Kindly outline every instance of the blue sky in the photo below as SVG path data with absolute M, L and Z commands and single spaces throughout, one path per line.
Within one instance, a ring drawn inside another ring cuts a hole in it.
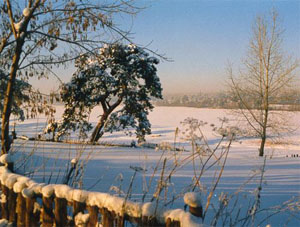
M 138 5 L 147 7 L 130 20 L 125 17 L 117 19 L 119 25 L 127 29 L 131 28 L 133 40 L 138 44 L 145 46 L 162 54 L 173 60 L 172 62 L 162 61 L 158 67 L 158 74 L 161 79 L 165 93 L 187 93 L 217 91 L 215 90 L 224 89 L 224 82 L 227 77 L 226 72 L 226 66 L 228 61 L 238 67 L 241 59 L 245 56 L 249 40 L 251 36 L 251 28 L 255 17 L 259 14 L 268 14 L 274 8 L 278 11 L 282 27 L 285 29 L 283 46 L 287 53 L 300 59 L 300 0 L 285 0 L 280 1 L 272 0 L 162 0 L 137 0 Z M 53 89 L 56 85 L 46 82 L 35 82 L 41 86 L 41 90 Z M 63 70 L 64 75 L 63 80 L 68 81 L 74 69 Z
M 134 18 L 132 31 L 135 41 L 139 44 L 146 45 L 150 43 L 149 47 L 171 58 L 174 62 L 162 62 L 158 68 L 159 75 L 166 93 L 180 92 L 184 93 L 188 92 L 213 91 L 223 88 L 226 77 L 226 66 L 229 60 L 237 67 L 242 59 L 245 55 L 251 33 L 252 25 L 257 14 L 268 14 L 274 7 L 278 12 L 282 26 L 285 30 L 284 37 L 284 49 L 295 57 L 300 58 L 300 0 L 295 1 L 231 0 L 206 1 L 194 0 L 157 0 L 155 1 L 144 1 L 148 7 Z

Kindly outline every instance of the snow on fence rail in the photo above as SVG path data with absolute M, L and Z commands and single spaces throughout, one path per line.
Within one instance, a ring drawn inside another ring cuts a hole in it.
M 105 193 L 95 192 L 89 192 L 84 190 L 74 189 L 67 185 L 59 184 L 51 184 L 37 183 L 29 178 L 24 176 L 13 173 L 13 164 L 8 155 L 1 155 L 0 162 L 5 165 L 0 167 L 1 209 L 1 218 L 14 225 L 19 226 L 73 226 L 102 226 L 106 227 L 120 226 L 124 226 L 125 222 L 129 222 L 141 226 L 201 226 L 202 221 L 201 217 L 202 213 L 202 208 L 199 204 L 197 195 L 194 193 L 186 193 L 184 200 L 189 207 L 191 212 L 186 212 L 182 209 L 164 210 L 155 203 L 137 203 Z M 100 216 L 101 218 L 101 223 L 98 222 Z M 72 212 L 71 216 L 67 216 Z

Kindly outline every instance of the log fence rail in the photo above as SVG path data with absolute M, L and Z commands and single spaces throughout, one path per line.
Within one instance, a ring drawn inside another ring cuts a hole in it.
M 127 201 L 122 198 L 99 192 L 88 192 L 84 190 L 73 189 L 66 185 L 52 185 L 38 184 L 29 178 L 13 173 L 12 169 L 14 165 L 9 160 L 1 155 L 0 160 L 5 166 L 0 167 L 1 210 L 1 219 L 5 219 L 14 226 L 24 226 L 28 227 L 43 226 L 47 227 L 54 226 L 83 226 L 92 227 L 99 226 L 100 222 L 105 227 L 123 227 L 128 222 L 138 226 L 165 226 L 169 227 L 186 226 L 192 225 L 197 226 L 201 225 L 202 208 L 199 206 L 198 208 L 190 207 L 190 212 L 186 212 L 181 209 L 158 211 L 157 206 L 153 210 L 154 203 L 145 203 L 143 204 Z M 199 212 L 194 213 L 197 209 Z

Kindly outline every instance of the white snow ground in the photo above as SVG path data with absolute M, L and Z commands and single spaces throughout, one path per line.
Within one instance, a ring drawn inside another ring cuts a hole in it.
M 67 165 L 74 158 L 79 157 L 84 168 L 84 175 L 81 186 L 85 189 L 96 191 L 126 194 L 132 177 L 134 173 L 133 167 L 141 167 L 147 171 L 139 171 L 134 180 L 131 199 L 139 201 L 145 188 L 145 181 L 149 182 L 157 162 L 161 159 L 162 151 L 147 148 L 113 147 L 30 141 L 16 140 L 13 147 L 15 154 L 16 166 L 19 166 L 18 171 L 28 174 L 37 181 L 44 182 L 61 183 Z M 298 128 L 293 135 L 287 135 L 283 140 L 285 144 L 278 144 L 268 145 L 266 149 L 266 164 L 261 195 L 261 208 L 265 208 L 278 205 L 294 197 L 299 202 L 300 192 L 300 131 Z M 152 135 L 147 136 L 147 142 L 152 143 L 168 142 L 173 146 L 176 126 L 180 128 L 180 122 L 190 116 L 209 123 L 202 130 L 208 142 L 212 147 L 220 138 L 212 131 L 211 123 L 216 125 L 220 124 L 218 119 L 226 116 L 228 112 L 224 110 L 188 108 L 184 107 L 156 107 L 149 117 L 152 125 Z M 243 138 L 233 144 L 229 153 L 225 169 L 221 180 L 211 202 L 216 206 L 218 205 L 218 198 L 221 192 L 233 193 L 255 173 L 259 173 L 265 159 L 258 157 L 258 140 L 247 138 Z M 190 184 L 194 175 L 194 167 L 193 162 L 189 162 L 174 173 L 172 177 L 166 201 L 170 201 L 173 195 L 180 195 L 180 192 L 185 191 Z M 42 117 L 38 119 L 28 120 L 22 123 L 17 122 L 16 129 L 18 136 L 23 135 L 33 137 L 44 130 L 46 119 Z M 255 190 L 258 186 L 260 178 L 258 174 L 241 189 L 238 205 L 246 209 L 250 201 L 255 195 Z M 273 226 L 300 226 L 299 213 L 297 217 L 291 215 L 290 211 L 286 211 L 274 216 L 268 221 L 263 223 L 264 226 L 269 223 Z M 118 144 L 130 144 L 134 137 L 128 137 L 122 131 L 111 134 L 106 134 L 101 141 Z M 204 189 L 202 201 L 206 202 L 207 192 L 211 186 L 217 167 L 212 167 L 200 178 Z M 163 157 L 167 157 L 166 172 L 168 173 L 174 163 L 174 151 L 166 151 Z M 152 187 L 145 200 L 151 199 L 160 175 L 162 163 L 160 165 L 152 183 Z M 184 146 L 187 150 L 191 149 L 188 142 L 178 138 L 176 146 L 180 147 Z M 179 160 L 183 160 L 191 155 L 191 150 L 177 153 Z M 295 126 L 300 125 L 300 114 L 298 111 L 291 119 Z M 183 197 L 179 197 L 172 205 L 183 209 Z M 269 212 L 262 212 L 259 216 L 256 224 L 267 216 Z M 95 122 L 99 113 L 94 111 L 91 115 L 91 121 Z M 63 107 L 57 106 L 57 120 L 61 115 Z M 195 165 L 197 173 L 201 167 L 198 161 Z M 214 213 L 211 208 L 206 220 Z M 297 154 L 299 157 L 290 157 Z

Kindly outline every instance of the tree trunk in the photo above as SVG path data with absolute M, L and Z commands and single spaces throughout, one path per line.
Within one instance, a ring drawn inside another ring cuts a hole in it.
M 267 134 L 266 136 L 267 132 L 267 128 L 268 116 L 268 107 L 267 105 L 265 112 L 263 126 L 263 130 L 261 138 L 261 144 L 259 150 L 259 156 L 262 157 L 264 156 L 264 150 Z
M 97 142 L 103 135 L 104 133 L 104 128 L 107 120 L 109 116 L 115 109 L 115 108 L 121 104 L 123 98 L 121 95 L 116 102 L 112 105 L 108 105 L 105 101 L 101 102 L 102 107 L 103 111 L 103 115 L 101 116 L 100 120 L 94 130 L 91 136 L 90 142 L 93 143 Z
M 11 142 L 9 138 L 9 122 L 11 113 L 11 109 L 13 100 L 13 94 L 16 76 L 17 74 L 18 66 L 20 58 L 22 52 L 22 48 L 24 43 L 24 38 L 20 38 L 17 42 L 15 53 L 13 59 L 10 73 L 9 78 L 7 85 L 6 93 L 5 97 L 4 102 L 2 117 L 1 138 L 1 154 L 7 154 L 10 148 Z
M 261 144 L 259 150 L 259 156 L 262 157 L 263 157 L 264 153 L 264 149 L 266 138 L 264 137 L 262 137 Z
M 7 87 L 6 95 L 4 100 L 4 104 L 2 116 L 1 138 L 1 154 L 7 154 L 10 148 L 11 144 L 11 142 L 9 136 L 9 123 L 11 111 L 11 107 L 13 99 L 12 95 L 13 93 L 13 86 L 15 82 L 15 79 L 16 75 L 10 74 L 10 77 L 8 82 Z
M 103 135 L 104 133 L 104 127 L 109 115 L 106 111 L 102 116 L 100 120 L 97 124 L 91 136 L 90 142 L 93 143 L 97 142 Z

